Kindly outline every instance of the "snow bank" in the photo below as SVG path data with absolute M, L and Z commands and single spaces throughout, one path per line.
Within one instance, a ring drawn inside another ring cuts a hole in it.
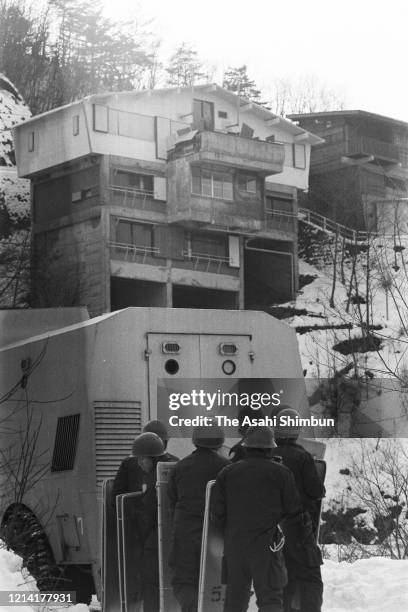
M 0 540 L 0 591 L 38 591 L 35 580 L 28 574 L 23 577 L 22 568 L 22 559 L 11 551 L 7 551 L 2 542 Z M 55 612 L 66 612 L 68 607 L 57 608 L 55 607 L 50 608 L 46 606 L 35 608 L 24 606 L 0 606 L 1 612 L 37 612 L 46 612 L 50 611 Z M 84 603 L 69 607 L 69 612 L 88 612 L 88 607 Z
M 326 561 L 323 567 L 322 575 L 324 584 L 324 599 L 323 612 L 383 612 L 388 609 L 394 612 L 406 612 L 408 608 L 408 561 L 398 561 L 377 557 L 358 561 L 351 564 L 345 562 L 337 563 L 330 561 Z

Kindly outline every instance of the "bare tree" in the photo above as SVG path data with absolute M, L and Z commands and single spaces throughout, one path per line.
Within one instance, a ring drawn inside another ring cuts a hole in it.
M 278 115 L 283 116 L 290 114 L 307 113 L 332 110 L 342 110 L 345 106 L 344 96 L 340 93 L 330 88 L 315 75 L 307 75 L 300 79 L 296 80 L 286 77 L 275 78 L 271 83 L 266 96 L 270 107 L 273 112 Z
M 359 453 L 351 456 L 351 472 L 348 482 L 352 497 L 369 511 L 376 534 L 373 544 L 381 545 L 384 556 L 400 559 L 408 558 L 408 447 L 405 440 L 391 439 L 379 439 L 374 447 L 371 440 L 360 440 L 360 446 Z

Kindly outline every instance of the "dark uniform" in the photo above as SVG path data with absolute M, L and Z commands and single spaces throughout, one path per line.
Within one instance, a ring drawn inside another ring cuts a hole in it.
M 178 461 L 178 458 L 167 452 L 158 456 L 152 457 L 154 467 L 151 472 L 145 472 L 139 465 L 137 456 L 126 457 L 121 463 L 115 478 L 113 486 L 113 504 L 117 495 L 134 492 L 143 492 L 140 504 L 132 518 L 136 527 L 134 534 L 134 546 L 140 549 L 140 557 L 138 561 L 140 568 L 140 595 L 143 602 L 143 612 L 160 612 L 159 579 L 157 509 L 156 482 L 157 478 L 156 466 L 158 462 Z M 135 575 L 135 581 L 139 577 Z
M 143 525 L 139 528 L 142 533 L 143 543 L 142 566 L 141 574 L 142 582 L 143 612 L 160 612 L 160 606 L 159 559 L 158 556 L 158 525 L 157 523 L 158 515 L 156 485 L 157 479 L 157 472 L 156 467 L 151 473 L 145 474 L 147 487 L 142 499 L 143 509 Z M 166 453 L 158 458 L 156 463 L 178 460 L 173 455 Z
M 216 451 L 209 448 L 198 447 L 194 452 L 178 462 L 171 473 L 168 485 L 168 492 L 171 506 L 174 512 L 172 549 L 169 562 L 173 570 L 172 582 L 174 593 L 181 606 L 182 612 L 193 612 L 197 610 L 202 531 L 205 506 L 205 495 L 207 483 L 215 478 L 221 469 L 229 464 L 228 460 L 218 455 Z
M 302 612 L 317 612 L 321 611 L 323 587 L 320 568 L 322 561 L 321 552 L 316 542 L 315 533 L 318 517 L 318 502 L 324 495 L 324 487 L 318 476 L 313 457 L 300 445 L 296 443 L 295 439 L 278 439 L 276 441 L 277 447 L 271 452 L 282 457 L 284 465 L 290 469 L 294 476 L 297 488 L 300 494 L 302 506 L 302 513 L 296 517 L 286 520 L 282 525 L 285 536 L 285 545 L 284 552 L 288 575 L 288 584 L 285 590 L 285 611 L 290 612 L 292 599 L 296 590 L 296 583 L 299 583 L 301 606 Z
M 249 603 L 251 583 L 253 581 L 258 607 L 262 612 L 281 612 L 283 603 L 283 588 L 286 583 L 286 573 L 282 552 L 271 552 L 269 545 L 276 535 L 277 526 L 284 516 L 298 513 L 300 508 L 299 498 L 292 474 L 289 469 L 272 461 L 262 452 L 251 451 L 246 458 L 223 469 L 217 478 L 213 494 L 212 517 L 224 529 L 224 552 L 226 563 L 227 588 L 224 612 L 246 612 Z

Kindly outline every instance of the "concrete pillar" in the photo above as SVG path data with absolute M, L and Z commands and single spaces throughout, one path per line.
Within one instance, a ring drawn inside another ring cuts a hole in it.
M 245 296 L 244 292 L 245 288 L 244 273 L 244 265 L 245 237 L 240 235 L 240 257 L 239 280 L 238 304 L 238 310 L 244 310 L 245 306 Z

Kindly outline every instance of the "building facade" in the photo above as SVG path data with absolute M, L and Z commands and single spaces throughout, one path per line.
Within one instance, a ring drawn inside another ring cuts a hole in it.
M 33 234 L 33 305 L 38 307 L 85 305 L 92 316 L 130 306 L 160 306 L 214 308 L 251 308 L 292 298 L 297 286 L 297 191 L 307 189 L 311 146 L 322 141 L 290 121 L 279 118 L 263 108 L 245 101 L 216 85 L 204 85 L 191 88 L 171 89 L 96 95 L 35 117 L 14 129 L 18 175 L 31 179 Z
M 322 137 L 324 142 L 313 148 L 310 169 L 310 184 L 307 206 L 325 216 L 354 229 L 392 233 L 400 231 L 408 232 L 408 123 L 360 110 L 350 110 L 293 115 L 289 116 L 300 126 Z

